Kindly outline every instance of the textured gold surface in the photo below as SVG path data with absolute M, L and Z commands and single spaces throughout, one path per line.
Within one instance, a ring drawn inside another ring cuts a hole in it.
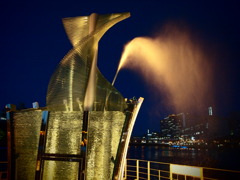
M 116 158 L 118 147 L 120 140 L 122 131 L 124 124 L 126 118 L 124 113 L 115 111 L 97 112 L 90 112 L 90 115 L 88 133 L 87 159 L 87 167 L 86 171 L 87 179 L 100 179 L 104 180 L 111 179 L 113 174 L 114 165 L 114 161 Z
M 82 116 L 83 118 L 82 112 L 71 112 L 53 111 L 49 113 L 48 127 L 47 132 L 46 148 L 45 153 L 60 154 L 80 154 L 81 133 L 82 129 Z
M 124 112 L 114 111 L 109 111 L 101 112 L 99 111 L 89 112 L 88 139 L 87 151 L 86 164 L 86 179 L 111 179 L 113 174 L 114 164 L 113 159 L 116 159 L 118 147 L 121 136 L 123 126 L 126 118 Z M 47 138 L 46 153 L 61 154 L 80 154 L 81 131 L 82 125 L 82 113 L 78 112 L 63 112 L 60 111 L 56 112 L 50 112 L 49 119 Z M 70 174 L 68 178 L 76 179 L 78 172 L 78 164 L 71 162 L 66 162 L 62 163 L 51 161 L 44 161 L 44 180 L 50 177 L 55 178 L 62 176 L 58 176 L 64 172 Z M 62 166 L 64 163 L 64 167 Z
M 14 134 L 15 134 L 16 166 L 16 175 L 17 179 L 31 180 L 34 179 L 35 175 L 36 163 L 38 150 L 39 138 L 39 134 L 41 125 L 42 111 L 37 110 L 39 111 L 19 112 L 14 113 L 14 125 L 15 129 Z
M 130 13 L 119 13 L 121 14 L 98 15 L 97 17 L 95 30 L 89 34 L 89 16 L 63 19 L 64 25 L 69 38 L 74 47 L 62 60 L 53 74 L 49 83 L 47 97 L 47 106 L 49 110 L 74 111 L 83 110 L 83 104 L 88 82 L 89 74 L 94 56 L 96 54 L 99 40 L 108 29 L 118 22 L 130 16 Z M 124 99 L 120 93 L 105 79 L 97 68 L 96 77 L 96 85 L 94 105 L 92 110 L 98 111 L 107 110 L 112 111 L 119 110 L 123 110 L 126 106 Z
M 58 161 L 54 161 L 46 160 L 44 163 L 43 180 L 78 180 L 78 171 L 79 163 L 77 162 Z

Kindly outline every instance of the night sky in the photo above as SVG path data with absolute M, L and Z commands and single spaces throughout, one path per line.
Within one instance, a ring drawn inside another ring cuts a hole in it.
M 5 0 L 1 0 L 0 5 L 1 28 L 0 29 L 0 75 L 1 79 L 0 94 L 0 108 L 2 109 L 7 103 L 15 104 L 24 103 L 27 108 L 31 107 L 33 102 L 38 101 L 41 107 L 45 107 L 48 82 L 57 65 L 72 47 L 63 28 L 62 22 L 62 18 L 89 15 L 93 12 L 103 14 L 126 12 L 131 12 L 131 17 L 115 25 L 104 35 L 99 44 L 98 66 L 103 75 L 111 82 L 115 74 L 123 49 L 124 45 L 136 37 L 151 37 L 162 29 L 166 23 L 173 23 L 186 26 L 201 42 L 211 55 L 214 72 L 213 81 L 215 102 L 213 111 L 217 115 L 223 116 L 233 111 L 240 111 L 240 91 L 239 78 L 240 73 L 239 69 L 240 51 L 240 11 L 237 1 L 223 1 L 217 0 L 209 1 L 183 1 L 137 0 L 109 2 L 107 1 L 94 1 L 50 0 L 44 3 L 43 1 L 23 1 L 17 2 Z M 159 120 L 167 115 L 181 112 L 172 112 L 165 104 L 162 100 L 161 95 L 157 96 L 152 94 L 147 83 L 143 80 L 142 76 L 134 71 L 122 69 L 119 74 L 115 86 L 122 94 L 125 98 L 130 98 L 134 96 L 145 98 L 134 128 L 134 135 L 141 135 L 145 133 L 148 128 L 152 131 L 159 131 Z M 161 107 L 157 102 L 161 101 Z

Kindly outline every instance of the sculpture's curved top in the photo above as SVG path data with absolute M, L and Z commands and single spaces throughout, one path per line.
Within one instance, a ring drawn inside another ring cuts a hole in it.
M 125 108 L 126 104 L 121 94 L 105 79 L 96 66 L 97 62 L 97 57 L 98 43 L 101 38 L 108 29 L 118 22 L 130 16 L 130 13 L 123 13 L 103 15 L 98 15 L 94 13 L 89 16 L 85 16 L 63 19 L 63 23 L 68 36 L 73 46 L 73 47 L 59 64 L 56 70 L 52 76 L 48 86 L 47 99 L 47 106 L 49 110 L 73 111 L 86 110 L 107 110 L 112 111 L 116 110 L 120 111 Z

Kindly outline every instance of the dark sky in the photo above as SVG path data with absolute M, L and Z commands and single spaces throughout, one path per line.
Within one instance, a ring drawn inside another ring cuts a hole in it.
M 107 1 L 94 1 L 50 0 L 46 2 L 40 1 L 23 1 L 17 2 L 5 0 L 1 0 L 0 5 L 1 28 L 0 29 L 0 75 L 1 79 L 0 96 L 0 108 L 9 103 L 14 104 L 25 103 L 26 107 L 31 107 L 32 102 L 38 101 L 41 107 L 45 106 L 47 88 L 49 80 L 57 65 L 67 52 L 72 48 L 64 30 L 61 19 L 67 17 L 82 16 L 89 15 L 94 12 L 102 14 L 125 12 L 131 12 L 131 17 L 117 24 L 108 31 L 99 42 L 99 51 L 98 66 L 103 75 L 110 81 L 112 81 L 125 44 L 136 37 L 143 36 L 152 36 L 164 26 L 167 22 L 175 22 L 179 24 L 185 24 L 203 43 L 205 48 L 215 57 L 213 62 L 215 70 L 214 81 L 216 103 L 213 108 L 217 115 L 223 115 L 232 111 L 240 111 L 239 65 L 240 51 L 239 47 L 240 41 L 240 11 L 237 1 L 222 1 L 218 0 L 206 1 L 183 1 L 137 0 L 109 2 Z M 178 112 L 172 112 L 164 106 L 164 102 L 161 102 L 162 106 L 156 105 L 154 101 L 161 101 L 161 97 L 152 97 L 149 88 L 140 75 L 129 70 L 121 70 L 115 85 L 118 90 L 122 93 L 124 97 L 130 98 L 134 96 L 139 97 L 144 97 L 145 99 L 137 119 L 134 130 L 134 135 L 140 135 L 146 132 L 148 128 L 152 131 L 159 131 L 159 120 L 171 113 L 180 113 Z

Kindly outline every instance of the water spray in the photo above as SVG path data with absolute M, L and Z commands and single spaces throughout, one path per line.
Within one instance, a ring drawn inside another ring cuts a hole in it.
M 112 83 L 112 85 L 113 87 L 115 82 L 120 69 L 118 67 L 118 70 L 117 70 L 113 80 Z
M 211 81 L 211 65 L 207 59 L 206 53 L 202 51 L 201 47 L 188 32 L 183 31 L 176 27 L 169 27 L 164 32 L 153 38 L 149 37 L 137 37 L 135 38 L 125 45 L 119 64 L 118 68 L 113 80 L 112 85 L 114 85 L 119 72 L 122 67 L 134 70 L 141 74 L 146 80 L 154 91 L 154 92 L 159 91 L 162 93 L 166 94 L 164 101 L 169 102 L 168 106 L 176 111 L 183 111 L 184 109 L 188 109 L 194 106 L 197 111 L 201 109 L 207 99 L 211 102 L 211 93 L 209 88 Z M 199 107 L 196 106 L 197 103 Z
M 117 69 L 116 73 L 112 82 L 112 86 L 113 86 L 115 82 L 119 72 L 126 60 L 127 59 L 129 50 L 127 48 L 129 43 L 125 45 L 124 50 L 122 54 L 121 58 L 118 65 L 118 69 Z

